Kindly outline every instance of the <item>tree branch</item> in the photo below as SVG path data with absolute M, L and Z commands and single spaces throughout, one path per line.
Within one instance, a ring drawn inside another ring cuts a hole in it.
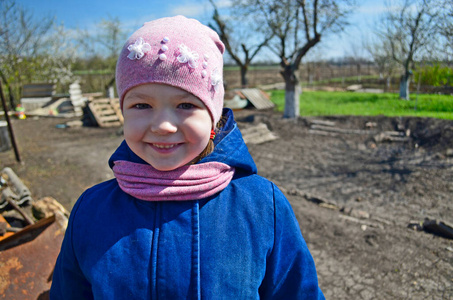
M 305 0 L 301 0 L 303 1 L 299 1 L 299 5 L 301 6 L 303 14 L 304 28 L 304 30 L 307 42 L 309 39 L 310 41 L 310 35 L 308 21 L 307 13 L 305 4 Z

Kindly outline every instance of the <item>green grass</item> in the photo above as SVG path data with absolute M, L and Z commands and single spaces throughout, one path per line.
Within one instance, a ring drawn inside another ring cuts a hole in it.
M 419 95 L 417 101 L 415 93 L 411 95 L 411 100 L 407 101 L 399 99 L 398 94 L 388 93 L 381 94 L 365 93 L 337 92 L 311 91 L 304 91 L 300 98 L 300 115 L 305 116 L 338 115 L 364 115 L 371 116 L 375 115 L 398 116 L 408 116 L 429 117 L 453 120 L 453 96 L 443 95 Z M 276 104 L 278 111 L 283 111 L 284 107 L 284 90 L 271 91 L 271 100 Z

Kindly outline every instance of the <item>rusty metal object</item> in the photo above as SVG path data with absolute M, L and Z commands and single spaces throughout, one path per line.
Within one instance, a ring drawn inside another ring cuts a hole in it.
M 11 227 L 10 225 L 3 216 L 4 215 L 0 214 L 0 222 L 6 224 L 6 233 L 0 235 L 0 241 L 7 238 L 12 235 L 14 234 L 14 233 L 10 231 Z
M 62 213 L 56 213 L 56 215 L 43 219 L 0 241 L 0 299 L 42 299 L 46 297 L 50 288 L 53 269 L 62 243 L 67 222 L 67 218 Z

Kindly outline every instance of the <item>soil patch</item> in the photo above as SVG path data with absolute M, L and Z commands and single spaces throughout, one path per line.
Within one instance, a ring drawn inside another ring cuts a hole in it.
M 453 240 L 421 230 L 419 224 L 427 218 L 453 223 L 453 122 L 426 118 L 344 117 L 284 119 L 278 113 L 245 110 L 235 112 L 240 129 L 246 129 L 263 122 L 279 139 L 260 144 L 248 144 L 249 149 L 258 166 L 259 173 L 273 181 L 284 191 L 292 205 L 304 236 L 316 262 L 321 287 L 328 299 L 453 299 Z M 85 188 L 114 176 L 106 163 L 108 158 L 122 140 L 117 128 L 82 127 L 78 128 L 58 128 L 65 120 L 53 118 L 14 120 L 13 125 L 23 164 L 16 164 L 13 151 L 0 152 L 0 168 L 11 167 L 29 188 L 36 200 L 46 196 L 54 197 L 69 210 Z M 391 141 L 382 137 L 382 132 L 399 132 L 401 138 Z

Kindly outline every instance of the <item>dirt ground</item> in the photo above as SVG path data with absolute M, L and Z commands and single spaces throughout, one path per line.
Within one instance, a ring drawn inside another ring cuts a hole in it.
M 327 299 L 453 299 L 453 240 L 423 230 L 419 224 L 427 218 L 453 223 L 453 121 L 412 118 L 359 117 L 304 118 L 285 120 L 277 113 L 246 110 L 235 113 L 240 128 L 247 128 L 263 122 L 279 139 L 261 144 L 248 144 L 250 151 L 258 166 L 259 173 L 278 184 L 288 197 L 299 221 L 301 229 L 316 263 L 321 287 Z M 113 176 L 106 161 L 122 140 L 119 128 L 80 127 L 76 128 L 57 128 L 68 119 L 50 118 L 29 118 L 25 120 L 13 120 L 14 130 L 23 164 L 16 163 L 13 150 L 0 153 L 0 168 L 11 167 L 29 188 L 36 200 L 46 196 L 53 196 L 69 210 L 83 190 Z M 382 133 L 396 130 L 404 134 L 399 141 L 386 141 Z

